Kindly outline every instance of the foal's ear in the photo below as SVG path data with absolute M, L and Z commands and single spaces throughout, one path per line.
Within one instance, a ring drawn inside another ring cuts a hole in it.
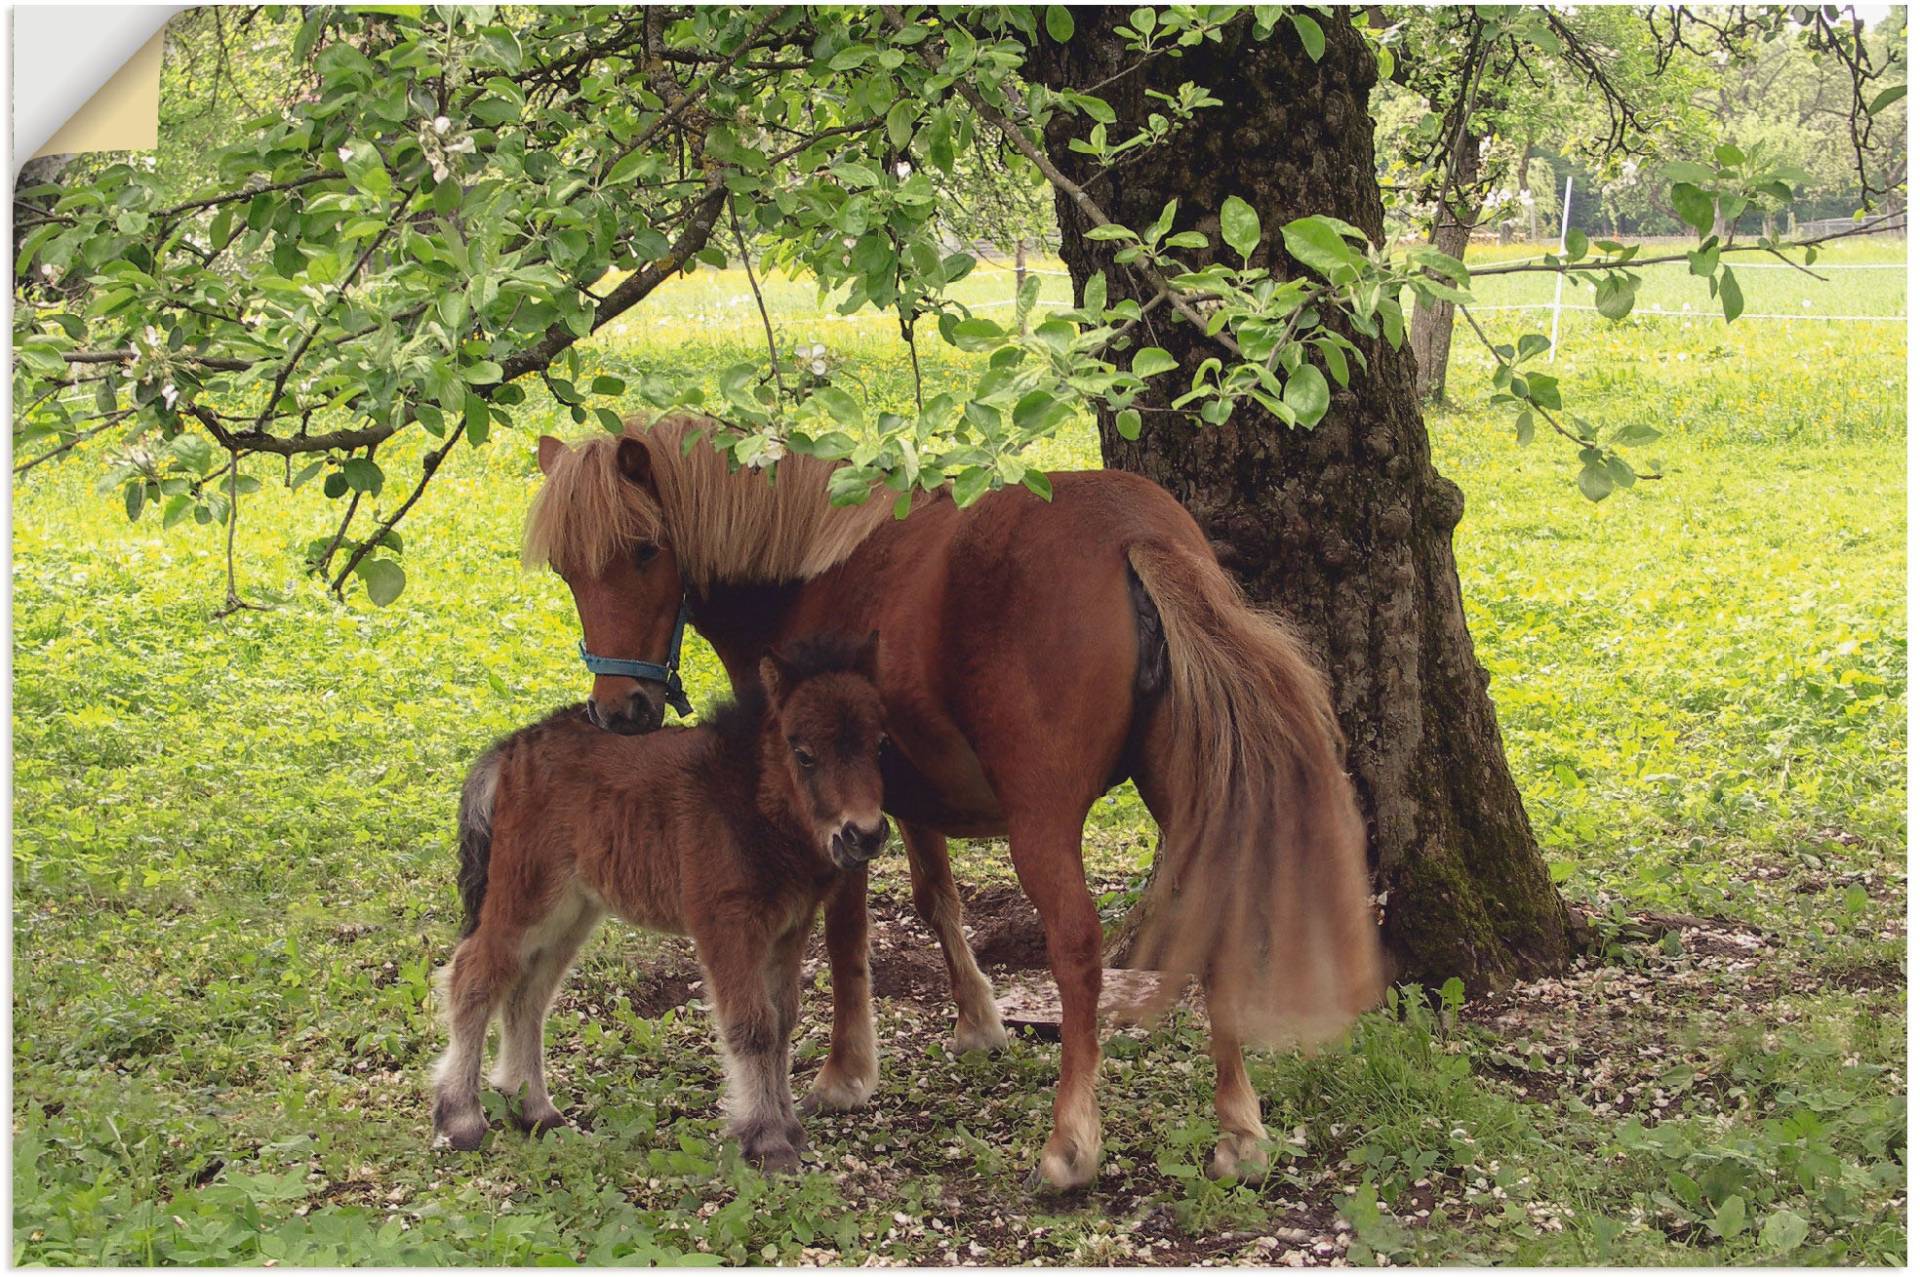
M 875 628 L 867 636 L 855 654 L 854 663 L 854 670 L 870 682 L 877 682 L 877 662 L 880 638 L 880 632 Z
M 621 475 L 630 482 L 645 489 L 652 489 L 652 473 L 650 455 L 646 447 L 640 440 L 630 437 L 622 437 L 617 445 L 616 462 Z
M 792 667 L 777 654 L 770 653 L 762 659 L 758 667 L 759 677 L 771 703 L 778 707 L 783 701 L 794 680 Z
M 539 467 L 543 474 L 551 475 L 555 463 L 560 455 L 566 451 L 566 445 L 555 437 L 544 435 L 539 438 L 537 446 L 537 458 Z

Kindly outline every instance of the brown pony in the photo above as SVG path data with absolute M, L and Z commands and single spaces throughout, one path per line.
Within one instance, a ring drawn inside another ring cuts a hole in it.
M 727 1074 L 731 1127 L 748 1159 L 767 1169 L 792 1169 L 803 1137 L 788 1082 L 790 1041 L 799 1010 L 801 957 L 818 908 L 839 873 L 862 867 L 888 840 L 881 805 L 882 704 L 874 684 L 877 635 L 862 643 L 821 636 L 790 644 L 759 662 L 758 681 L 701 726 L 636 737 L 610 734 L 590 725 L 577 705 L 506 737 L 479 760 L 466 779 L 459 820 L 465 928 L 447 973 L 446 1000 L 452 1042 L 435 1071 L 435 1141 L 461 1150 L 479 1147 L 488 1126 L 478 1098 L 481 1057 L 490 1018 L 499 1008 L 504 1028 L 495 1084 L 510 1095 L 525 1087 L 517 1124 L 537 1132 L 564 1124 L 543 1079 L 542 1032 L 550 1000 L 574 957 L 606 910 L 654 930 L 691 935 L 712 997 Z
M 1053 474 L 1050 502 L 1018 487 L 992 493 L 962 511 L 946 492 L 916 495 L 909 517 L 894 520 L 888 498 L 836 509 L 825 498 L 830 466 L 798 455 L 780 461 L 777 475 L 730 470 L 696 419 L 665 419 L 570 447 L 543 437 L 538 454 L 547 477 L 528 519 L 525 559 L 554 566 L 574 592 L 587 647 L 605 657 L 660 661 L 682 602 L 739 687 L 751 682 L 759 657 L 788 636 L 827 626 L 884 629 L 888 645 L 878 676 L 896 746 L 886 762 L 885 808 L 902 827 L 917 909 L 941 943 L 953 984 L 961 1047 L 1005 1041 L 998 1010 L 966 944 L 945 837 L 1007 835 L 1017 876 L 1040 916 L 1063 1009 L 1061 1079 L 1036 1179 L 1062 1189 L 1086 1184 L 1097 1174 L 1102 1136 L 1094 1091 L 1103 932 L 1081 863 L 1082 824 L 1094 800 L 1130 776 L 1163 832 L 1159 862 L 1135 963 L 1201 979 L 1209 1007 L 1220 1135 L 1211 1169 L 1224 1177 L 1263 1165 L 1265 1132 L 1243 1062 L 1242 1041 L 1308 1042 L 1337 1032 L 1378 997 L 1384 973 L 1369 897 L 1365 841 L 1326 680 L 1288 626 L 1247 606 L 1191 517 L 1158 485 L 1121 471 Z M 826 907 L 835 1003 L 835 1041 L 808 1101 L 833 1108 L 863 1103 L 875 1083 L 863 871 L 845 875 Z M 592 685 L 600 722 L 643 730 L 660 719 L 661 685 L 607 674 Z

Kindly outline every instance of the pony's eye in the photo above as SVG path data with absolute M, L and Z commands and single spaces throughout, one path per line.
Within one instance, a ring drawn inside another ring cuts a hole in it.
M 634 555 L 637 564 L 643 566 L 652 561 L 659 554 L 659 545 L 648 542 L 642 542 L 636 547 Z
M 878 738 L 876 744 L 876 752 L 883 753 L 890 748 L 892 743 L 890 737 L 883 733 Z
M 798 764 L 803 768 L 810 768 L 814 766 L 815 759 L 812 753 L 801 745 L 794 744 L 791 749 Z

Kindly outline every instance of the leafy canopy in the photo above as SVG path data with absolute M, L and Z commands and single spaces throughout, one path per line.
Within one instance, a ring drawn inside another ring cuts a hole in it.
M 15 451 L 45 444 L 28 467 L 109 429 L 123 431 L 101 485 L 122 490 L 128 515 L 227 520 L 257 484 L 237 463 L 253 453 L 301 459 L 290 485 L 320 481 L 343 515 L 312 556 L 337 590 L 356 577 L 379 603 L 403 588 L 396 528 L 454 447 L 482 445 L 534 393 L 617 430 L 620 407 L 693 408 L 722 423 L 715 440 L 739 465 L 770 466 L 790 452 L 844 461 L 831 490 L 841 502 L 950 486 L 962 505 L 1008 483 L 1050 492 L 1025 450 L 1089 404 L 1134 438 L 1150 385 L 1160 412 L 1214 426 L 1249 410 L 1284 427 L 1312 428 L 1365 363 L 1367 342 L 1402 342 L 1411 297 L 1471 304 L 1471 271 L 1429 248 L 1387 249 L 1331 214 L 1269 227 L 1238 197 L 1219 208 L 1217 242 L 1170 201 L 1151 225 L 1120 225 L 1049 161 L 1042 130 L 1054 123 L 1103 170 L 1206 124 L 1217 98 L 1191 81 L 1159 99 L 1143 124 L 1124 124 L 1096 87 L 1054 91 L 1023 81 L 1019 71 L 1041 42 L 1075 40 L 1078 17 L 1065 7 L 901 11 L 890 6 L 654 9 L 375 6 L 313 9 L 287 25 L 288 92 L 213 157 L 213 188 L 169 203 L 163 175 L 129 162 L 17 194 Z M 674 275 L 758 252 L 760 266 L 808 272 L 844 313 L 870 306 L 896 313 L 908 344 L 937 341 L 987 358 L 967 393 L 922 396 L 912 414 L 871 410 L 854 382 L 784 377 L 777 350 L 724 372 L 718 388 L 582 374 L 576 346 Z M 1076 307 L 1041 314 L 1033 278 L 1005 324 L 950 295 L 977 260 L 942 218 L 981 152 L 1044 179 L 1085 213 L 1113 266 L 1149 283 L 1149 300 L 1111 296 L 1106 273 L 1086 280 Z M 1135 64 L 1179 55 L 1234 28 L 1323 56 L 1329 23 L 1367 21 L 1360 11 L 1176 5 L 1133 9 L 1116 35 Z M 1532 336 L 1497 351 L 1494 393 L 1512 406 L 1522 440 L 1541 422 L 1577 447 L 1581 489 L 1596 500 L 1637 477 L 1619 449 L 1646 441 L 1565 415 L 1554 378 L 1524 366 L 1546 348 Z M 1782 190 L 1796 176 L 1730 147 L 1676 176 L 1675 205 L 1703 235 L 1689 259 L 1735 318 L 1741 297 L 1712 218 Z M 1565 271 L 1592 284 L 1601 313 L 1618 319 L 1634 304 L 1636 247 L 1571 237 L 1566 255 L 1497 268 Z M 1192 369 L 1140 338 L 1142 318 L 1159 308 L 1204 330 L 1217 352 Z M 429 440 L 420 474 L 389 474 L 388 441 L 417 432 Z

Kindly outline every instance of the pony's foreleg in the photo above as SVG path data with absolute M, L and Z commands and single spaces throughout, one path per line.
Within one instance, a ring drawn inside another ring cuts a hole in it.
M 450 1044 L 435 1068 L 433 1116 L 435 1143 L 463 1151 L 478 1148 L 486 1135 L 487 1121 L 479 1100 L 480 1073 L 487 1031 L 495 1005 L 522 974 L 518 944 L 484 927 L 459 945 L 444 977 L 443 989 Z
M 909 865 L 914 911 L 932 930 L 943 952 L 957 1011 L 954 1045 L 958 1051 L 1005 1048 L 1008 1039 L 990 982 L 980 970 L 964 932 L 962 907 L 952 874 L 945 836 L 923 826 L 900 824 Z
M 1100 1161 L 1102 1132 L 1095 1087 L 1100 1057 L 1096 1019 L 1102 979 L 1102 935 L 1095 902 L 1086 885 L 1080 847 L 1082 815 L 1065 815 L 1055 811 L 1039 817 L 1009 817 L 1009 843 L 1016 872 L 1044 927 L 1050 967 L 1060 994 L 1062 1010 L 1060 1079 L 1053 1107 L 1053 1130 L 1028 1184 L 1062 1190 L 1081 1188 L 1095 1179 Z
M 1267 1133 L 1260 1116 L 1260 1103 L 1248 1077 L 1234 1003 L 1216 990 L 1210 980 L 1204 980 L 1211 1029 L 1210 1051 L 1216 1070 L 1215 1109 L 1221 1132 L 1208 1168 L 1211 1178 L 1229 1180 L 1259 1176 L 1268 1166 Z
M 878 1082 L 878 1068 L 869 963 L 867 895 L 867 868 L 841 871 L 825 905 L 825 940 L 832 981 L 833 1017 L 829 1055 L 800 1105 L 801 1112 L 844 1111 L 864 1106 Z
M 544 1077 L 543 1030 L 552 998 L 580 949 L 599 921 L 599 910 L 582 898 L 573 907 L 560 909 L 522 942 L 526 955 L 522 975 L 503 1003 L 501 1050 L 493 1077 L 495 1088 L 510 1096 L 525 1089 L 513 1121 L 523 1130 L 540 1133 L 565 1125 L 565 1120 L 551 1100 Z
M 788 1134 L 791 1118 L 791 1084 L 779 1064 L 785 1055 L 780 1049 L 781 1014 L 770 994 L 768 973 L 771 962 L 771 939 L 731 918 L 693 936 L 712 996 L 727 1080 L 724 1106 L 728 1115 L 728 1133 L 738 1139 L 745 1159 L 768 1172 L 796 1170 L 799 1158 Z

